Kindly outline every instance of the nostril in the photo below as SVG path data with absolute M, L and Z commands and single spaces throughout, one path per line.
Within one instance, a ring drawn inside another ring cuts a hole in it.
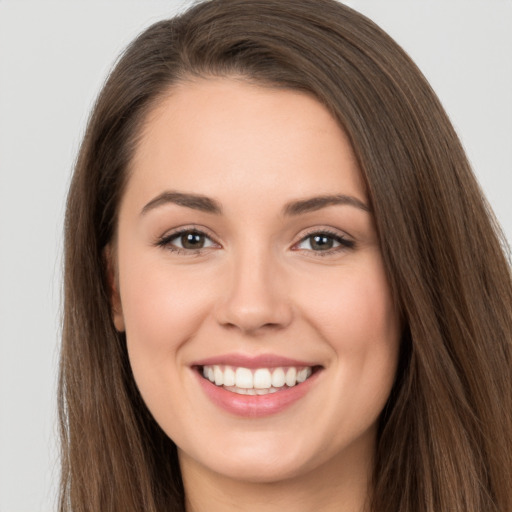
M 274 331 L 281 330 L 287 326 L 278 323 L 274 323 L 270 322 L 261 324 L 256 322 L 251 324 L 244 322 L 234 323 L 228 322 L 230 323 L 223 324 L 223 327 L 229 330 L 237 330 L 241 331 L 245 334 L 253 336 L 257 336 Z

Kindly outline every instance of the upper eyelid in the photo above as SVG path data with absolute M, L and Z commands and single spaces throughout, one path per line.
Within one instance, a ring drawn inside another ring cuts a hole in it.
M 315 227 L 301 232 L 297 235 L 296 240 L 293 244 L 294 245 L 313 235 L 318 234 L 324 234 L 329 235 L 334 237 L 345 238 L 343 239 L 354 241 L 354 237 L 345 231 L 338 229 L 340 228 L 326 227 Z
M 336 228 L 324 226 L 325 227 L 313 227 L 296 235 L 295 240 L 291 245 L 292 248 L 306 239 L 316 234 L 324 234 L 330 236 L 344 239 L 351 242 L 355 243 L 353 237 L 346 232 Z M 157 239 L 157 243 L 165 241 L 169 241 L 180 236 L 181 234 L 189 232 L 196 232 L 205 236 L 218 245 L 222 247 L 216 236 L 212 234 L 210 230 L 204 226 L 196 225 L 186 225 L 168 231 Z
M 333 256 L 347 250 L 353 249 L 357 247 L 356 239 L 344 231 L 338 228 L 328 227 L 316 227 L 305 232 L 307 233 L 302 232 L 301 237 L 290 246 L 291 251 L 304 252 L 316 257 L 324 257 Z M 306 240 L 315 235 L 326 235 L 334 239 L 338 242 L 339 246 L 322 251 L 317 251 L 310 249 L 303 249 L 298 246 Z
M 196 232 L 206 236 L 216 243 L 221 244 L 217 240 L 215 236 L 206 228 L 202 226 L 191 225 L 189 226 L 185 226 L 173 229 L 164 233 L 162 236 L 158 237 L 159 240 L 170 239 L 177 237 L 183 233 L 192 232 Z
M 204 227 L 200 227 L 196 225 L 192 225 L 188 226 L 183 226 L 166 231 L 163 235 L 157 236 L 152 245 L 161 249 L 166 249 L 177 254 L 190 255 L 197 255 L 215 248 L 216 247 L 204 247 L 193 249 L 182 248 L 174 244 L 173 241 L 181 235 L 188 232 L 197 232 L 209 239 L 214 244 L 221 248 L 223 247 L 217 240 L 215 236 L 210 235 L 209 230 Z

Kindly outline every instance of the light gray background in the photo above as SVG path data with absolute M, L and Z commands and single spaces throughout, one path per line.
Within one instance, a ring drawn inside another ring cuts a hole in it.
M 57 2 L 28 0 L 0 0 L 0 512 L 34 512 L 55 510 L 56 481 L 58 476 L 55 404 L 55 392 L 59 333 L 62 226 L 65 197 L 73 162 L 92 102 L 115 57 L 134 36 L 151 23 L 175 12 L 184 2 L 147 0 L 110 2 L 67 0 Z M 512 241 L 512 205 L 509 197 L 512 186 L 512 2 L 508 0 L 350 0 L 348 4 L 366 14 L 380 24 L 406 49 L 424 72 L 443 102 L 465 146 L 476 173 L 508 237 Z

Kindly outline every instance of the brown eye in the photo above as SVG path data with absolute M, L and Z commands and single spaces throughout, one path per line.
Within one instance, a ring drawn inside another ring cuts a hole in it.
M 196 232 L 188 232 L 182 234 L 179 238 L 181 243 L 181 247 L 185 249 L 199 249 L 204 247 L 206 238 L 204 234 Z
M 212 247 L 217 247 L 218 245 L 208 236 L 204 232 L 188 229 L 190 230 L 184 230 L 164 237 L 157 242 L 157 246 L 164 247 L 172 251 L 180 252 L 193 252 Z
M 311 249 L 320 251 L 325 250 L 331 249 L 334 245 L 334 240 L 331 236 L 321 235 L 315 235 L 310 237 L 310 243 Z
M 335 252 L 339 250 L 351 248 L 355 245 L 353 241 L 347 239 L 340 235 L 320 232 L 309 235 L 303 238 L 296 247 L 301 250 L 307 250 L 317 252 Z

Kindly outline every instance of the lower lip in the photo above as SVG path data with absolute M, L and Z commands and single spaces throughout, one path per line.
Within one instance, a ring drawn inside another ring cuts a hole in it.
M 298 401 L 307 394 L 316 381 L 321 371 L 316 372 L 304 382 L 287 389 L 264 395 L 245 395 L 234 393 L 214 384 L 200 375 L 199 371 L 195 371 L 200 384 L 206 394 L 213 403 L 228 412 L 235 415 L 254 418 L 267 416 L 279 413 Z

